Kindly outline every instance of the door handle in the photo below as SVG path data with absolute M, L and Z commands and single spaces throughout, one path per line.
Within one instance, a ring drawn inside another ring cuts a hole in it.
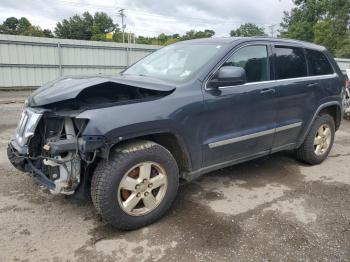
M 308 87 L 316 87 L 320 84 L 316 83 L 311 83 L 306 86 Z
M 265 88 L 267 89 L 262 89 L 260 92 L 260 94 L 275 94 L 276 93 L 275 89 L 271 88 Z

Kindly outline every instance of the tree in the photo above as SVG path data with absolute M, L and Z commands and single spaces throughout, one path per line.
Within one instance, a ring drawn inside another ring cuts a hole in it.
M 202 38 L 209 38 L 215 35 L 215 31 L 208 29 L 203 30 L 205 31 L 199 31 L 191 30 L 187 32 L 186 33 L 186 34 L 181 36 L 178 34 L 167 35 L 163 33 L 160 34 L 156 37 L 145 37 L 141 36 L 137 37 L 136 42 L 136 43 L 143 44 L 163 45 L 167 45 L 180 41 Z
M 325 46 L 333 53 L 337 53 L 337 49 L 343 49 L 342 44 L 347 39 L 349 21 L 350 7 L 350 0 L 294 0 L 295 7 L 289 12 L 285 12 L 281 27 L 280 33 L 282 37 L 297 39 L 317 43 Z
M 47 29 L 44 29 L 43 32 L 44 36 L 50 38 L 54 38 L 54 35 L 51 30 Z
M 77 15 L 77 14 L 67 19 L 63 19 L 62 22 L 58 22 L 54 31 L 56 36 L 60 38 L 76 39 L 87 40 L 91 39 L 92 35 L 93 18 L 89 12 L 84 12 L 81 16 Z
M 16 29 L 19 34 L 24 34 L 26 32 L 30 31 L 32 28 L 32 26 L 28 19 L 24 17 L 23 17 L 18 20 L 17 28 Z
M 265 36 L 264 28 L 258 26 L 252 23 L 246 23 L 242 25 L 237 29 L 235 30 L 231 30 L 230 35 L 231 36 L 242 36 L 246 37 L 253 36 Z
M 284 12 L 284 17 L 282 23 L 280 24 L 281 28 L 280 32 L 282 37 L 297 39 L 307 41 L 313 41 L 314 35 L 313 27 L 318 20 L 321 13 L 322 8 L 319 0 L 294 0 L 295 7 L 289 12 Z
M 1 26 L 0 24 L 0 33 L 5 34 L 21 35 L 30 36 L 38 36 L 40 37 L 45 36 L 44 31 L 38 26 L 36 26 L 32 25 L 28 19 L 24 17 L 18 19 L 14 17 L 10 17 L 5 20 Z
M 18 19 L 14 17 L 10 17 L 6 19 L 0 27 L 0 33 L 7 34 L 16 34 L 17 27 L 18 23 Z
M 208 29 L 203 30 L 205 31 L 199 31 L 191 30 L 187 32 L 185 32 L 187 33 L 179 38 L 182 40 L 187 40 L 203 38 L 209 38 L 215 35 L 215 31 Z
M 335 53 L 337 57 L 344 58 L 350 58 L 350 34 L 347 34 L 349 35 L 340 42 L 340 46 L 341 47 L 337 48 L 336 53 Z
M 327 48 L 329 50 L 333 52 L 335 48 L 337 45 L 337 41 L 335 33 L 333 28 L 333 24 L 332 21 L 328 20 L 321 20 L 316 23 L 313 27 L 313 34 L 314 40 L 312 41 L 318 44 L 321 44 Z
M 91 30 L 92 34 L 91 40 L 106 40 L 106 34 L 112 32 L 114 32 L 117 28 L 117 24 L 114 24 L 112 18 L 107 15 L 106 13 L 102 12 L 96 12 L 94 15 L 93 21 L 93 25 Z
M 77 14 L 67 19 L 62 20 L 62 22 L 58 22 L 54 31 L 56 36 L 60 38 L 76 39 L 89 40 L 106 40 L 106 33 L 114 32 L 117 29 L 118 25 L 113 23 L 113 20 L 106 13 L 102 12 L 96 12 L 93 17 L 89 12 L 84 12 L 81 17 Z

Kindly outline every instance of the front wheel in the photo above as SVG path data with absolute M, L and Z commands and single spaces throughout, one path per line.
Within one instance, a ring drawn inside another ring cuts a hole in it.
M 313 165 L 318 164 L 324 161 L 327 157 L 332 147 L 334 141 L 335 131 L 335 127 L 334 120 L 329 114 L 325 114 L 317 117 L 312 126 L 301 147 L 296 150 L 296 155 L 298 159 Z
M 129 230 L 138 228 L 152 223 L 159 219 L 168 209 L 175 198 L 179 183 L 179 173 L 177 163 L 169 151 L 160 145 L 149 141 L 136 141 L 126 145 L 124 145 L 113 152 L 109 161 L 102 161 L 97 167 L 92 178 L 91 193 L 94 205 L 103 218 L 117 228 Z

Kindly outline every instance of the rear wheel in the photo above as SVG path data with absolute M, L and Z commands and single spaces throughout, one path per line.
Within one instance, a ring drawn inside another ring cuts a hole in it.
M 327 157 L 332 147 L 334 141 L 335 129 L 334 119 L 330 115 L 326 114 L 317 117 L 312 126 L 301 147 L 296 150 L 296 154 L 298 159 L 310 164 L 318 164 L 324 161 Z
M 114 226 L 121 229 L 135 229 L 152 223 L 161 217 L 168 210 L 176 195 L 179 182 L 179 174 L 177 164 L 170 152 L 158 144 L 148 141 L 137 141 L 117 149 L 111 156 L 111 160 L 101 162 L 97 167 L 93 176 L 91 190 L 93 202 L 97 210 L 103 218 Z

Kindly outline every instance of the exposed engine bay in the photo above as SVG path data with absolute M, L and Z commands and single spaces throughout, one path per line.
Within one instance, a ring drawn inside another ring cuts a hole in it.
M 78 144 L 76 128 L 73 123 L 72 119 L 67 117 L 63 119 L 48 119 L 43 125 L 43 130 L 42 144 L 44 144 L 40 153 L 48 158 L 42 159 L 42 170 L 47 171 L 50 180 L 52 180 L 55 184 L 55 189 L 51 189 L 51 193 L 63 193 L 67 194 L 74 193 L 75 188 L 77 187 L 80 181 L 80 174 L 81 162 L 78 150 Z M 53 147 L 58 145 L 64 141 L 72 143 L 72 147 L 66 149 L 71 150 L 75 142 L 75 151 L 69 151 L 59 150 L 55 152 L 51 151 Z M 40 152 L 32 152 L 34 155 Z
M 18 155 L 18 151 L 14 148 L 12 148 L 13 153 L 17 154 L 17 160 L 22 157 L 23 160 L 21 168 L 26 171 L 30 171 L 39 182 L 49 188 L 51 193 L 56 194 L 60 193 L 67 194 L 73 194 L 80 182 L 81 169 L 83 164 L 82 161 L 87 156 L 82 156 L 79 150 L 79 134 L 85 123 L 85 121 L 73 119 L 69 117 L 64 117 L 56 116 L 49 112 L 43 112 L 31 138 L 23 143 L 27 143 L 27 156 Z M 24 140 L 28 134 L 26 130 L 22 130 L 24 125 L 30 121 L 30 117 L 28 113 L 29 110 L 25 110 L 17 130 L 17 134 L 22 132 Z

